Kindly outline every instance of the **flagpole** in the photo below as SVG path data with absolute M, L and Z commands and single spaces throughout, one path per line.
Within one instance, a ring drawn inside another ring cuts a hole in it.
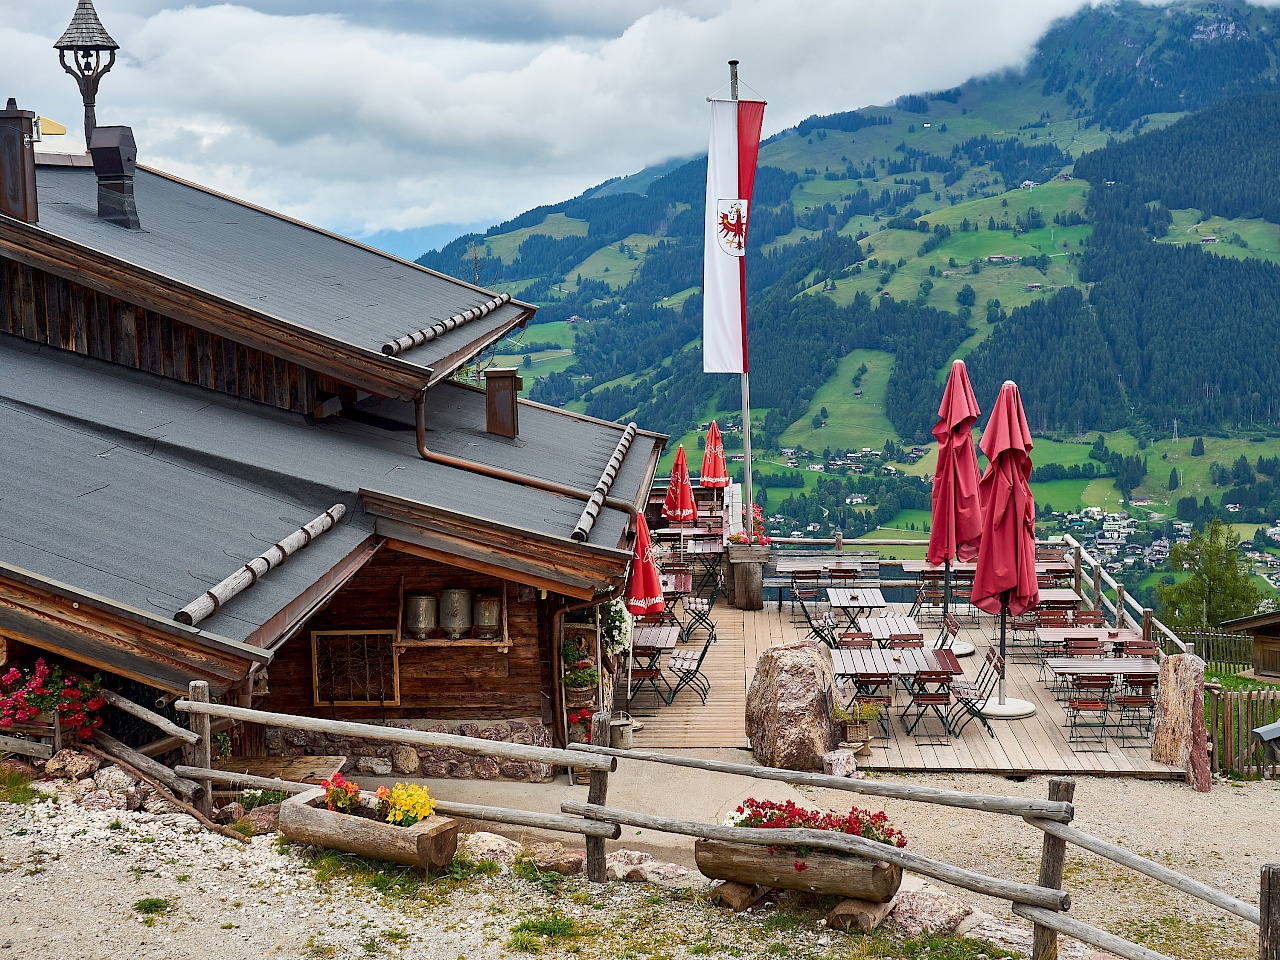
M 752 460 L 749 375 L 747 371 L 746 358 L 744 355 L 744 369 L 741 376 L 742 427 L 743 449 L 744 453 L 743 516 L 744 528 L 749 535 L 752 530 L 753 519 Z M 728 60 L 730 75 L 730 98 L 734 101 L 739 100 L 738 68 L 739 60 Z M 746 305 L 744 297 L 743 310 L 745 315 Z M 746 344 L 744 339 L 744 354 L 746 350 Z

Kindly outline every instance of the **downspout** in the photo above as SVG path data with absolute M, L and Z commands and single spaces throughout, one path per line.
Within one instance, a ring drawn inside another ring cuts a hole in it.
M 415 398 L 416 437 L 418 453 L 426 461 L 567 497 L 590 503 L 596 491 L 584 491 L 547 480 L 515 473 L 501 468 L 430 451 L 426 445 L 425 405 L 426 393 L 424 388 Z M 616 498 L 605 497 L 602 502 L 609 507 L 626 512 L 629 518 L 627 532 L 633 534 L 638 527 L 639 515 L 636 505 Z

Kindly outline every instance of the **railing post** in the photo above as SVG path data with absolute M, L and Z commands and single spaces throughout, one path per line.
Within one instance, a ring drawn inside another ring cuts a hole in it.
M 1260 911 L 1259 960 L 1280 960 L 1280 864 L 1267 864 L 1261 867 L 1261 881 L 1259 905 Z
M 193 745 L 194 766 L 206 769 L 212 768 L 211 721 L 209 714 L 197 713 L 191 715 L 191 729 L 200 739 Z M 194 805 L 205 817 L 211 817 L 213 812 L 212 791 L 212 781 L 201 780 L 201 793 L 194 799 Z M 210 703 L 209 687 L 206 681 L 195 680 L 189 683 L 189 697 L 193 702 Z
M 1078 543 L 1073 548 L 1074 587 L 1077 594 L 1083 595 L 1082 590 L 1083 583 L 1082 568 L 1082 549 Z
M 1095 561 L 1093 568 L 1093 610 L 1098 611 L 1103 611 L 1102 594 L 1102 571 L 1100 562 Z
M 1116 618 L 1116 629 L 1124 629 L 1126 617 L 1125 612 L 1125 587 L 1123 583 L 1117 581 Z
M 586 874 L 589 881 L 600 883 L 606 882 L 607 878 L 605 839 L 600 837 L 586 836 Z M 590 774 L 589 786 L 587 799 L 589 803 L 603 806 L 607 802 L 608 772 L 603 770 L 593 770 Z M 596 712 L 592 717 L 590 735 L 591 743 L 596 746 L 609 746 L 610 719 L 608 713 Z
M 1142 614 L 1142 623 L 1141 621 L 1142 637 L 1144 643 L 1150 643 L 1153 638 L 1153 610 L 1150 608 L 1144 608 Z
M 1042 854 L 1038 882 L 1039 886 L 1054 889 L 1062 889 L 1066 849 L 1066 841 L 1045 832 L 1042 843 Z M 1058 960 L 1058 933 L 1052 929 L 1034 924 L 1032 960 Z M 1050 778 L 1049 797 L 1050 801 L 1072 802 L 1077 781 L 1072 778 Z

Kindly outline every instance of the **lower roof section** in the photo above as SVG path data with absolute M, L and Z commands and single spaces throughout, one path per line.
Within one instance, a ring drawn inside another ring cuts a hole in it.
M 202 626 L 231 641 L 270 645 L 275 625 L 287 630 L 315 598 L 317 583 L 337 583 L 381 520 L 394 514 L 400 539 L 461 557 L 480 554 L 514 579 L 582 597 L 620 582 L 629 558 L 626 511 L 603 509 L 586 545 L 569 538 L 583 508 L 579 500 L 425 461 L 417 453 L 412 404 L 376 400 L 352 417 L 321 422 L 0 335 L 0 511 L 0 561 L 164 619 L 335 503 L 348 507 L 344 520 L 223 607 Z M 428 446 L 438 452 L 591 491 L 618 443 L 622 428 L 540 407 L 521 405 L 519 439 L 509 440 L 485 433 L 484 393 L 443 383 L 427 395 Z M 637 504 L 647 494 L 664 438 L 640 433 L 619 471 L 610 495 Z M 365 490 L 379 506 L 367 510 Z

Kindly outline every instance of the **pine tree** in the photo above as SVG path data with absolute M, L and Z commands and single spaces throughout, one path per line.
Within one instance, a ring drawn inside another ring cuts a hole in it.
M 1198 457 L 1204 455 L 1205 451 L 1204 442 L 1202 437 L 1196 437 L 1192 443 L 1191 452 L 1191 456 Z
M 1168 490 L 1173 491 L 1179 488 L 1179 481 L 1177 469 L 1175 468 L 1171 470 L 1168 483 Z

